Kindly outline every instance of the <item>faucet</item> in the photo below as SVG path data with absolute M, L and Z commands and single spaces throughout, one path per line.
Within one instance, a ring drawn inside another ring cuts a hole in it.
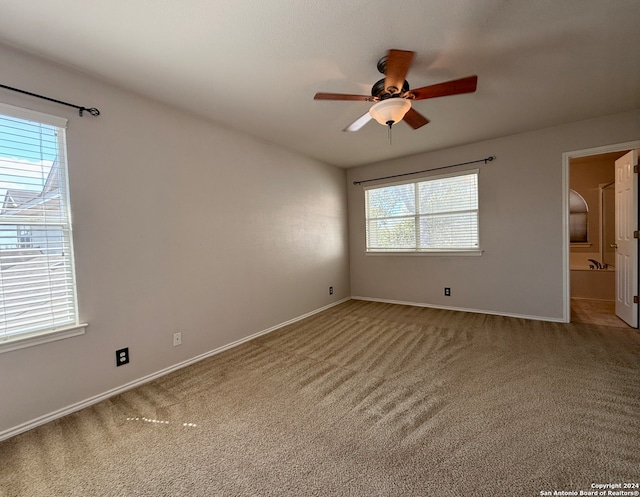
M 603 268 L 602 264 L 597 261 L 593 259 L 588 259 L 589 262 L 592 262 L 596 269 L 603 269 Z

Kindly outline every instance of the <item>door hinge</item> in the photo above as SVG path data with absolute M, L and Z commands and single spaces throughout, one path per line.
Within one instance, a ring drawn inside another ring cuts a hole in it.
M 637 239 L 640 238 L 640 231 L 637 231 L 637 230 L 633 232 L 633 237 Z
M 636 164 L 635 166 L 634 164 L 633 171 L 634 173 L 638 173 L 640 170 L 640 165 Z
M 640 300 L 638 296 L 634 296 L 633 298 L 633 302 L 634 304 L 638 304 Z

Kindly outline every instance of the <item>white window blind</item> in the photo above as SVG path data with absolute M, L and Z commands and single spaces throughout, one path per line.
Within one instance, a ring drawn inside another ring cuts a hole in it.
M 0 341 L 53 331 L 78 324 L 73 256 L 71 222 L 68 193 L 65 135 L 66 120 L 10 106 L 0 105 Z
M 478 225 L 478 170 L 444 176 L 433 177 L 414 182 L 366 188 L 365 192 L 366 212 L 366 251 L 371 252 L 416 252 L 475 251 L 479 250 Z

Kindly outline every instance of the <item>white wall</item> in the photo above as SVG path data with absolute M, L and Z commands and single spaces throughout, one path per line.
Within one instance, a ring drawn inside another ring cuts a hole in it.
M 17 426 L 338 301 L 350 295 L 349 280 L 345 172 L 133 94 L 21 52 L 0 45 L 1 83 L 101 110 L 102 116 L 80 118 L 75 110 L 0 89 L 0 101 L 68 118 L 68 150 L 80 316 L 89 325 L 86 335 L 0 354 L 0 434 Z M 115 368 L 115 349 L 130 347 L 131 364 Z M 172 333 L 182 331 L 183 346 L 172 347 Z M 330 284 L 336 289 L 333 296 L 327 295 Z
M 640 110 L 575 123 L 371 165 L 348 170 L 348 185 L 352 296 L 390 300 L 555 320 L 563 320 L 563 193 L 562 153 L 640 139 Z M 480 167 L 479 185 L 481 257 L 379 256 L 365 256 L 364 195 L 362 186 L 351 185 L 353 181 L 444 166 L 484 158 L 493 154 L 497 159 Z M 446 286 L 452 289 L 452 297 L 445 297 L 442 290 Z M 417 132 L 428 133 L 428 127 Z

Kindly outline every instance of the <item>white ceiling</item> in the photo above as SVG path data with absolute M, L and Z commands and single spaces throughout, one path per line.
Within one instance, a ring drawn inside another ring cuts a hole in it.
M 313 0 L 21 0 L 7 0 L 0 7 L 0 40 L 75 68 L 331 164 L 348 167 L 619 112 L 640 107 L 640 0 Z M 477 93 L 414 102 L 414 107 L 432 122 L 416 131 L 402 122 L 393 127 L 393 145 L 387 141 L 387 130 L 373 120 L 357 133 L 343 133 L 342 128 L 367 111 L 371 103 L 313 101 L 317 91 L 368 94 L 380 75 L 375 64 L 391 48 L 418 52 L 407 78 L 413 88 L 476 74 L 479 78 Z

